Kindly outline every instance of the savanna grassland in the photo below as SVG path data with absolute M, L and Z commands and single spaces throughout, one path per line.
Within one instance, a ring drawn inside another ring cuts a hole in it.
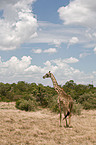
M 40 108 L 34 112 L 28 112 L 19 110 L 15 108 L 15 103 L 13 102 L 5 103 L 7 102 L 0 102 L 0 145 L 48 145 L 59 145 L 57 144 L 64 145 L 96 145 L 96 110 L 82 110 L 81 115 L 73 115 L 71 121 L 72 128 L 65 128 L 64 125 L 64 120 L 62 126 L 63 127 L 59 127 L 59 114 L 55 113 L 51 111 L 47 108 Z

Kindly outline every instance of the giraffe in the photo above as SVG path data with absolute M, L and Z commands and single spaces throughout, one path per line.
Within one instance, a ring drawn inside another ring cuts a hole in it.
M 54 88 L 58 94 L 58 103 L 59 107 L 60 119 L 60 126 L 61 126 L 62 112 L 61 106 L 63 108 L 64 114 L 65 117 L 64 116 L 63 121 L 65 119 L 66 123 L 66 127 L 69 127 L 70 124 L 71 114 L 73 106 L 73 101 L 70 95 L 67 95 L 63 89 L 63 88 L 60 87 L 57 82 L 53 74 L 49 71 L 49 72 L 44 75 L 43 78 L 43 79 L 47 78 L 51 78 L 51 79 L 53 83 Z M 67 116 L 69 116 L 69 125 L 68 123 Z

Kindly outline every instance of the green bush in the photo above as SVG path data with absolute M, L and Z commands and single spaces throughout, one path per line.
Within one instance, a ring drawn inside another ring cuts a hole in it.
M 23 98 L 23 95 L 14 95 L 13 100 L 13 101 L 17 101 Z
M 19 109 L 22 110 L 28 111 L 28 101 L 26 100 L 22 100 L 20 104 L 19 105 Z
M 72 112 L 73 114 L 80 115 L 83 108 L 81 104 L 78 103 L 78 105 L 75 101 L 73 107 Z
M 78 101 L 82 104 L 84 109 L 96 109 L 96 93 L 88 92 L 90 93 L 85 93 L 79 97 Z
M 28 111 L 31 110 L 35 110 L 37 106 L 46 107 L 50 108 L 51 110 L 55 112 L 59 112 L 58 104 L 57 101 L 57 97 L 58 97 L 57 93 L 54 88 L 53 88 L 49 86 L 44 86 L 41 84 L 31 83 L 27 83 L 23 81 L 19 81 L 17 84 L 13 83 L 14 84 L 7 84 L 9 83 L 3 84 L 5 83 L 0 83 L 0 101 L 7 101 L 5 102 L 12 101 L 16 101 L 16 104 L 17 108 Z M 79 114 L 80 108 L 80 103 L 82 105 L 84 109 L 96 109 L 96 87 L 90 84 L 88 85 L 84 85 L 78 84 L 78 85 L 72 80 L 68 81 L 70 82 L 66 82 L 64 86 L 62 87 L 67 94 L 70 94 L 73 99 L 74 100 L 78 103 L 77 104 L 75 103 L 73 108 L 73 112 Z
M 23 94 L 23 99 L 29 101 L 27 100 L 32 100 L 36 101 L 35 96 L 34 98 L 33 94 L 25 94 L 24 96 Z
M 89 102 L 85 101 L 84 103 L 83 101 L 83 108 L 87 110 L 89 109 L 93 109 L 92 104 Z
M 53 112 L 57 112 L 58 114 L 59 110 L 59 109 L 57 101 L 58 96 L 56 95 L 52 97 L 51 97 L 49 101 L 48 102 L 48 106 Z
M 21 110 L 30 111 L 35 111 L 36 110 L 38 105 L 37 106 L 37 102 L 34 101 L 29 99 L 28 101 L 23 99 L 16 101 L 16 108 Z

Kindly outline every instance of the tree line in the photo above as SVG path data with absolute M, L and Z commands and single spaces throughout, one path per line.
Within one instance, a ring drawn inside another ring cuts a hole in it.
M 10 84 L 8 83 L 5 84 L 1 82 L 0 85 L 0 101 L 9 102 L 15 101 L 16 103 L 16 107 L 19 109 L 29 111 L 38 109 L 38 106 L 47 107 L 51 109 L 53 111 L 57 112 L 58 110 L 57 97 L 58 97 L 56 92 L 53 87 L 47 86 L 45 86 L 41 84 L 32 83 L 28 83 L 23 81 L 19 81 L 17 84 L 15 83 Z M 82 108 L 87 109 L 96 109 L 96 87 L 95 87 L 91 84 L 85 85 L 81 84 L 77 84 L 72 80 L 68 81 L 62 86 L 62 87 L 66 93 L 71 95 L 74 101 L 75 105 L 75 107 L 78 106 L 82 106 Z M 74 111 L 76 111 L 77 107 Z

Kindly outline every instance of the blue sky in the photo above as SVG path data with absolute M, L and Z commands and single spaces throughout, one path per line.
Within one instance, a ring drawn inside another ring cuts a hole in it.
M 42 76 L 50 70 L 55 76 L 59 84 L 63 85 L 66 81 L 73 80 L 78 84 L 92 84 L 96 87 L 96 25 L 95 27 L 96 21 L 96 1 L 91 2 L 91 0 L 47 0 L 26 0 L 28 1 L 22 0 L 4 0 L 0 2 L 0 82 L 7 82 L 11 83 L 21 81 L 41 83 L 45 85 L 52 85 L 50 79 L 43 80 Z

